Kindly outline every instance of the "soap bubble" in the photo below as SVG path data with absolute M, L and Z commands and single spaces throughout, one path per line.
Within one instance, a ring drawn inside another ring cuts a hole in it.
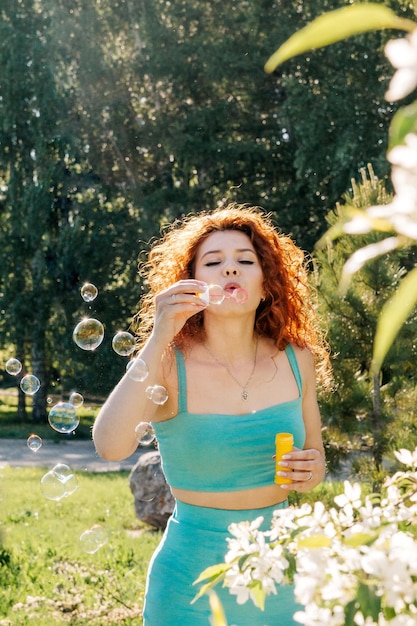
M 130 378 L 137 382 L 142 382 L 148 377 L 149 373 L 147 365 L 142 359 L 136 358 L 128 362 L 126 369 Z
M 239 287 L 230 291 L 226 291 L 219 285 L 208 285 L 202 289 L 202 291 L 196 294 L 208 305 L 218 305 L 222 304 L 225 298 L 235 300 L 236 303 L 241 304 L 247 301 L 248 295 L 247 291 L 243 288 Z
M 53 471 L 60 481 L 65 485 L 66 491 L 66 496 L 70 495 L 76 491 L 78 487 L 78 481 L 71 468 L 67 464 L 59 463 L 54 466 Z
M 41 437 L 35 434 L 32 434 L 28 437 L 27 442 L 27 446 L 31 451 L 36 452 L 41 448 L 43 442 L 42 441 Z
M 168 394 L 166 388 L 162 386 L 158 385 L 148 386 L 145 391 L 146 397 L 150 400 L 155 404 L 159 405 L 163 405 L 168 399 Z
M 78 408 L 82 406 L 84 402 L 84 398 L 83 397 L 80 393 L 74 391 L 70 393 L 69 399 L 69 403 L 73 405 L 75 407 L 73 408 Z
M 72 404 L 64 402 L 59 402 L 51 408 L 48 418 L 49 423 L 53 429 L 61 433 L 70 433 L 76 429 L 79 423 L 79 419 L 76 413 L 75 407 Z
M 84 402 L 84 397 L 79 392 L 73 391 L 72 391 L 69 396 L 69 403 L 73 405 L 75 407 L 73 408 L 78 408 L 82 406 Z
M 47 499 L 58 501 L 74 493 L 78 487 L 78 482 L 70 467 L 66 464 L 58 463 L 42 477 L 40 485 L 42 493 Z
M 89 283 L 86 283 L 82 286 L 81 291 L 81 295 L 84 301 L 86 302 L 90 302 L 94 300 L 97 296 L 98 295 L 98 291 L 97 287 L 93 284 Z
M 103 527 L 99 525 L 94 525 L 91 529 L 84 531 L 80 536 L 80 540 L 81 546 L 84 552 L 91 554 L 93 554 L 99 550 L 108 540 L 108 531 Z
M 232 292 L 231 297 L 239 304 L 246 302 L 248 298 L 248 294 L 246 290 L 242 288 L 237 288 Z
M 20 373 L 22 369 L 22 365 L 20 361 L 18 359 L 14 358 L 10 358 L 6 363 L 5 368 L 7 373 L 15 376 Z
M 20 382 L 20 387 L 23 392 L 28 395 L 33 395 L 39 390 L 40 386 L 40 382 L 38 378 L 34 375 L 25 375 Z
M 55 473 L 51 470 L 42 476 L 40 485 L 42 493 L 47 499 L 58 501 L 65 497 L 66 493 L 65 485 L 61 482 Z
M 123 356 L 128 356 L 134 352 L 135 348 L 135 338 L 130 333 L 125 331 L 121 331 L 114 336 L 112 340 L 112 345 L 113 349 L 118 355 Z
M 211 304 L 218 305 L 222 303 L 225 297 L 223 288 L 219 285 L 208 285 L 203 288 L 202 292 L 195 294 L 202 299 L 207 305 Z
M 73 340 L 78 346 L 84 350 L 94 350 L 102 343 L 104 336 L 104 328 L 101 322 L 93 318 L 87 318 L 78 323 L 73 332 Z
M 147 422 L 141 422 L 136 426 L 135 431 L 136 437 L 139 444 L 145 446 L 149 446 L 155 439 L 155 433 L 151 423 Z

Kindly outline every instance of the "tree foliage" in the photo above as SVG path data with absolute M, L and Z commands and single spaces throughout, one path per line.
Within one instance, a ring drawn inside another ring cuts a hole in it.
M 394 420 L 400 407 L 405 413 L 411 408 L 400 401 L 406 389 L 411 390 L 417 349 L 414 339 L 417 328 L 417 314 L 412 315 L 402 330 L 399 341 L 392 345 L 380 373 L 373 375 L 372 366 L 373 341 L 380 311 L 398 287 L 414 258 L 409 251 L 397 251 L 368 263 L 352 277 L 348 290 L 343 295 L 340 290 L 340 280 L 345 262 L 357 249 L 381 239 L 381 234 L 371 233 L 364 235 L 350 236 L 346 235 L 316 251 L 315 256 L 317 285 L 321 312 L 328 327 L 328 339 L 334 355 L 335 392 L 329 397 L 324 397 L 321 405 L 331 459 L 333 448 L 347 437 L 352 447 L 357 450 L 361 448 L 370 451 L 376 469 L 380 471 L 383 458 L 391 448 L 391 424 Z M 383 182 L 374 177 L 373 170 L 369 166 L 369 172 L 363 169 L 361 183 L 352 182 L 353 192 L 345 195 L 343 204 L 339 204 L 336 210 L 329 213 L 327 220 L 330 227 L 342 218 L 346 207 L 356 206 L 358 209 L 373 203 L 381 204 L 388 203 L 390 199 Z
M 74 386 L 86 394 L 106 394 L 125 365 L 111 350 L 109 339 L 116 330 L 127 328 L 142 288 L 136 273 L 137 255 L 165 224 L 188 212 L 208 209 L 229 200 L 259 204 L 270 210 L 284 231 L 294 235 L 299 245 L 310 251 L 325 226 L 324 216 L 348 188 L 359 167 L 372 158 L 380 177 L 385 175 L 385 141 L 391 109 L 381 102 L 389 70 L 381 51 L 387 34 L 367 34 L 355 40 L 350 57 L 341 47 L 312 53 L 305 62 L 290 61 L 279 74 L 266 75 L 263 64 L 278 44 L 303 23 L 319 13 L 343 5 L 343 1 L 321 0 L 308 6 L 298 0 L 222 1 L 146 0 L 4 0 L 0 9 L 0 235 L 1 245 L 0 298 L 2 314 L 0 332 L 5 354 L 14 354 L 43 381 L 41 391 L 34 398 L 34 419 L 44 419 L 46 395 L 52 391 L 65 393 Z M 71 340 L 72 329 L 83 314 L 99 317 L 106 327 L 106 340 L 95 354 L 83 354 Z M 87 279 L 99 287 L 100 297 L 88 307 L 79 296 L 80 287 Z M 408 12 L 408 2 L 383 3 Z

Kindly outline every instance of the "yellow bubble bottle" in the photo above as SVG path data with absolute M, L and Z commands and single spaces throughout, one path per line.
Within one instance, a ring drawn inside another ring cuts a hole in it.
M 291 472 L 291 469 L 279 465 L 279 463 L 282 459 L 282 456 L 292 451 L 294 442 L 292 433 L 278 433 L 275 438 L 276 456 L 275 463 L 276 461 L 275 476 L 274 482 L 277 484 L 288 484 L 293 482 L 291 478 L 278 475 L 278 472 L 283 471 Z

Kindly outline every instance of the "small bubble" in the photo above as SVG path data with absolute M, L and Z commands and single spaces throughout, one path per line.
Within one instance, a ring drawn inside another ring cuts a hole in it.
M 93 284 L 89 283 L 86 283 L 82 286 L 81 291 L 81 295 L 84 301 L 86 302 L 90 302 L 94 300 L 97 296 L 98 295 L 98 291 L 97 287 Z
M 131 379 L 137 382 L 142 382 L 148 377 L 149 373 L 147 365 L 141 358 L 137 358 L 128 362 L 126 369 Z
M 59 402 L 51 408 L 48 417 L 49 423 L 53 429 L 61 433 L 70 433 L 76 429 L 79 423 L 79 419 L 76 413 L 75 407 L 72 404 L 64 402 Z
M 103 527 L 99 525 L 94 525 L 91 529 L 84 531 L 80 536 L 80 541 L 82 550 L 87 553 L 93 554 L 98 551 L 101 547 L 107 543 L 108 539 L 108 531 Z
M 15 376 L 20 373 L 22 369 L 22 365 L 20 361 L 18 359 L 14 358 L 10 358 L 6 363 L 5 368 L 7 373 Z
M 166 388 L 163 386 L 157 385 L 147 387 L 145 393 L 146 393 L 146 397 L 150 400 L 155 404 L 159 405 L 163 405 L 168 399 L 168 394 Z
M 28 437 L 27 442 L 27 446 L 31 451 L 36 452 L 41 448 L 43 442 L 42 441 L 41 437 L 35 434 L 32 434 Z
M 84 350 L 94 350 L 102 343 L 104 336 L 104 328 L 101 322 L 93 318 L 87 318 L 78 323 L 73 332 L 73 340 L 78 346 Z
M 33 395 L 39 390 L 40 386 L 40 382 L 38 378 L 34 375 L 25 375 L 20 382 L 20 387 L 23 392 L 28 395 Z
M 134 337 L 130 333 L 125 331 L 121 331 L 114 336 L 112 340 L 112 348 L 118 355 L 123 356 L 129 356 L 134 352 L 135 348 L 135 341 Z
M 69 397 L 69 403 L 73 405 L 76 409 L 82 406 L 84 402 L 84 400 L 83 396 L 79 393 L 74 391 L 73 393 L 72 391 Z
M 231 295 L 234 300 L 239 304 L 242 304 L 247 301 L 248 297 L 248 294 L 246 290 L 242 288 L 238 288 L 233 291 Z
M 149 446 L 155 439 L 155 433 L 151 423 L 147 422 L 141 422 L 136 426 L 135 431 L 136 437 L 139 444 L 145 446 Z
M 239 287 L 231 291 L 226 291 L 219 285 L 207 285 L 201 292 L 196 294 L 199 297 L 208 305 L 221 305 L 226 298 L 235 300 L 236 303 L 241 304 L 247 301 L 248 295 L 245 289 Z

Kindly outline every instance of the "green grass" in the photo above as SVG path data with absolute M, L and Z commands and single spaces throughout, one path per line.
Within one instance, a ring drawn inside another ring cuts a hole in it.
M 38 468 L 14 469 L 7 467 L 0 471 L 1 490 L 0 499 L 0 626 L 25 626 L 34 623 L 38 626 L 51 626 L 66 624 L 98 626 L 111 625 L 138 625 L 142 623 L 141 615 L 146 572 L 149 560 L 160 539 L 160 534 L 139 523 L 134 512 L 133 497 L 130 491 L 127 472 L 96 474 L 84 472 L 76 473 L 79 487 L 72 495 L 58 502 L 45 499 L 40 490 L 40 479 L 46 471 Z M 83 551 L 80 534 L 98 524 L 105 528 L 109 536 L 108 542 L 92 555 Z
M 87 472 L 76 472 L 79 487 L 72 495 L 58 502 L 46 499 L 41 492 L 39 483 L 46 470 L 39 468 L 20 469 L 7 467 L 0 471 L 1 490 L 0 497 L 0 626 L 56 626 L 64 624 L 98 626 L 140 626 L 147 567 L 151 556 L 162 536 L 138 521 L 135 515 L 133 499 L 128 482 L 128 472 L 91 473 Z M 98 524 L 108 531 L 108 542 L 92 555 L 83 551 L 80 534 Z M 312 502 L 318 498 L 331 503 L 335 494 L 341 492 L 341 484 L 324 484 L 302 499 Z M 291 497 L 295 504 L 297 497 Z

